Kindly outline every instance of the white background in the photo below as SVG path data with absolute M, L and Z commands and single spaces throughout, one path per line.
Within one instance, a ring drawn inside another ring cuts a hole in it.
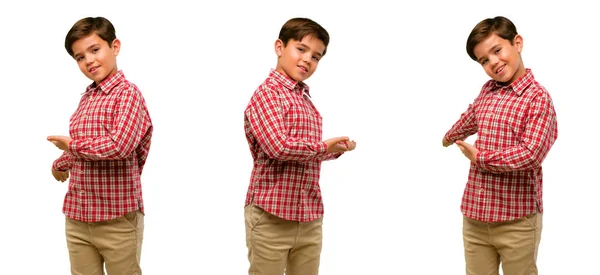
M 0 4 L 0 130 L 0 170 L 0 274 L 69 274 L 69 263 L 61 208 L 68 183 L 55 182 L 50 173 L 50 164 L 61 152 L 44 138 L 52 134 L 68 134 L 68 121 L 89 81 L 82 75 L 63 47 L 65 34 L 78 19 L 88 16 L 103 16 L 112 21 L 123 44 L 117 65 L 143 92 L 155 126 L 152 148 L 142 177 L 146 211 L 142 264 L 144 274 L 246 274 L 248 265 L 244 236 L 243 205 L 252 163 L 243 132 L 243 111 L 252 93 L 276 64 L 273 44 L 283 23 L 294 16 L 308 17 L 323 25 L 331 35 L 330 46 L 316 73 L 308 80 L 314 100 L 324 118 L 324 137 L 347 135 L 358 141 L 357 149 L 335 161 L 323 163 L 321 184 L 326 208 L 321 274 L 464 274 L 460 202 L 470 165 L 456 146 L 442 148 L 440 139 L 472 101 L 488 76 L 465 52 L 465 42 L 470 31 L 480 20 L 502 14 L 511 19 L 524 39 L 523 61 L 552 95 L 558 115 L 559 137 L 544 164 L 544 226 L 538 261 L 540 274 L 591 274 L 597 271 L 599 237 L 597 229 L 598 150 L 598 76 L 600 63 L 597 12 L 583 1 L 474 1 L 423 1 L 388 3 L 377 1 L 219 1 L 190 4 L 197 1 L 34 1 L 5 1 Z

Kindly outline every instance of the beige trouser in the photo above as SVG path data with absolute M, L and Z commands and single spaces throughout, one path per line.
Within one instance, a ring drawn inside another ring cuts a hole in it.
M 66 217 L 66 235 L 71 267 L 71 275 L 100 275 L 104 274 L 104 263 L 106 266 L 106 270 L 109 275 L 142 275 L 140 263 L 144 224 L 144 214 L 138 210 L 112 220 L 91 223 L 83 222 Z
M 465 217 L 463 219 L 463 236 L 467 275 L 499 275 L 499 263 L 502 262 L 503 275 L 534 275 L 538 274 L 536 263 L 538 248 L 541 239 L 542 223 L 542 213 L 535 213 L 513 221 L 498 223 L 488 223 L 475 220 Z
M 309 222 L 298 222 L 285 220 L 268 213 L 254 205 L 245 206 L 246 243 L 248 250 L 248 257 L 250 264 L 249 275 L 280 275 L 284 274 L 289 275 L 317 275 L 319 267 L 322 244 L 322 218 Z

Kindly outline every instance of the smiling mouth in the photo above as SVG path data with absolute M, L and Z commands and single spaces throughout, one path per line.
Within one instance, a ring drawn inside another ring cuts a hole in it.
M 503 65 L 496 70 L 496 74 L 499 74 L 504 71 L 506 65 Z
M 98 70 L 99 66 L 94 66 L 96 67 L 92 67 L 89 69 L 88 70 L 89 73 L 94 73 Z
M 302 66 L 298 66 L 301 70 L 302 71 L 305 73 L 309 72 L 308 71 L 308 69 L 306 67 Z

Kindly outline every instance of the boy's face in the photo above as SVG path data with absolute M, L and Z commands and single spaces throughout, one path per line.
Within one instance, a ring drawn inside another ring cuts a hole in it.
M 316 70 L 320 59 L 321 59 L 326 48 L 324 44 L 320 39 L 310 36 L 306 36 L 299 41 L 292 39 L 291 38 L 285 47 L 283 41 L 278 39 L 275 43 L 275 50 L 278 57 L 277 67 L 276 70 L 284 74 L 297 82 L 301 82 L 309 78 Z
M 100 38 L 95 32 L 76 41 L 72 44 L 73 56 L 84 75 L 95 82 L 96 84 L 100 84 L 105 79 L 118 71 L 116 63 L 116 58 L 120 49 L 120 41 L 116 38 L 112 43 L 112 47 L 109 46 L 108 42 Z
M 520 54 L 523 46 L 523 40 L 520 35 L 516 35 L 511 45 L 509 40 L 504 39 L 494 33 L 484 40 L 475 46 L 473 51 L 478 61 L 482 66 L 488 76 L 497 81 L 508 85 L 526 73 Z

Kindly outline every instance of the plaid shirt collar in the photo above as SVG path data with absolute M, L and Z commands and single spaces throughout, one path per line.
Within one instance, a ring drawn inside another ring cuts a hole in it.
M 109 76 L 100 83 L 97 86 L 95 82 L 89 85 L 86 90 L 84 94 L 87 94 L 96 90 L 101 91 L 106 94 L 109 94 L 112 89 L 118 84 L 124 81 L 125 77 L 123 72 L 121 69 L 114 74 Z
M 277 83 L 281 84 L 284 88 L 289 90 L 293 92 L 305 93 L 308 97 L 311 97 L 309 91 L 309 86 L 302 82 L 297 82 L 280 72 L 276 70 L 272 69 L 269 76 L 274 79 Z
M 535 81 L 534 76 L 530 69 L 526 69 L 526 73 L 508 85 L 503 85 L 502 83 L 495 81 L 492 91 L 497 91 L 503 88 L 513 92 L 518 96 L 521 96 L 526 89 Z

